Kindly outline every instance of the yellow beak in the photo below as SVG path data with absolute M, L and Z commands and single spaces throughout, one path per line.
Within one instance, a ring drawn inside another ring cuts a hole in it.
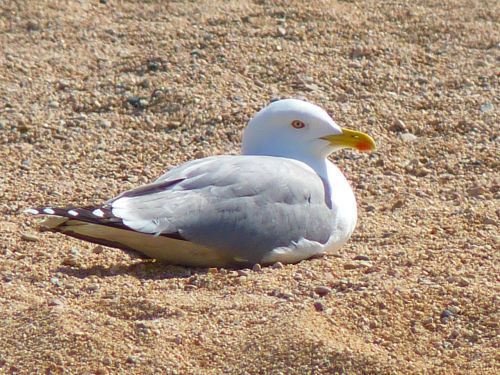
M 333 146 L 343 148 L 352 148 L 357 150 L 361 152 L 367 152 L 374 151 L 376 148 L 375 142 L 372 137 L 362 132 L 352 130 L 344 128 L 342 128 L 342 133 L 340 134 L 323 136 L 321 139 L 326 140 Z

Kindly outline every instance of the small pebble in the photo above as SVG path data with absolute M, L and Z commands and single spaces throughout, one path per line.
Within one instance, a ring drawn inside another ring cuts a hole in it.
M 477 197 L 485 194 L 487 191 L 484 187 L 480 186 L 473 186 L 467 190 L 468 195 L 473 197 Z
M 490 102 L 486 102 L 480 106 L 480 111 L 483 113 L 489 112 L 493 110 L 494 108 L 493 104 Z
M 314 292 L 320 296 L 321 297 L 325 296 L 331 293 L 332 291 L 332 289 L 326 286 L 324 286 L 320 285 L 320 286 L 315 287 Z
M 343 266 L 344 269 L 346 270 L 350 270 L 357 269 L 358 267 L 358 265 L 353 263 L 345 263 Z
M 59 299 L 55 298 L 53 299 L 51 299 L 48 303 L 49 306 L 63 306 L 63 302 Z
M 99 285 L 97 284 L 90 284 L 87 288 L 88 291 L 93 292 L 98 291 L 99 289 Z
M 414 175 L 418 177 L 424 177 L 428 175 L 432 172 L 430 169 L 421 167 L 423 168 L 419 168 L 414 171 Z
M 396 209 L 401 208 L 403 207 L 405 202 L 403 200 L 399 199 L 400 200 L 396 200 L 391 207 L 391 209 L 392 211 Z
M 126 362 L 130 364 L 135 364 L 139 362 L 139 359 L 135 356 L 130 355 L 129 357 L 128 355 Z
M 266 84 L 263 82 L 257 79 L 255 79 L 254 82 L 256 85 L 257 86 L 262 88 L 266 87 Z
M 272 267 L 274 269 L 280 269 L 284 268 L 284 266 L 281 262 L 277 262 L 273 264 Z
M 70 256 L 70 257 L 65 258 L 62 263 L 63 265 L 73 267 L 77 267 L 79 263 L 78 262 L 78 258 L 74 256 Z
M 452 305 L 453 306 L 449 306 L 446 310 L 450 311 L 453 315 L 456 315 L 460 313 L 460 308 L 458 306 Z
M 172 121 L 168 123 L 167 126 L 170 129 L 175 129 L 180 127 L 182 123 L 178 121 Z
M 145 79 L 140 82 L 139 86 L 143 88 L 149 88 L 151 86 L 151 82 L 147 79 Z
M 138 97 L 139 96 L 131 96 L 127 98 L 127 102 L 134 107 L 137 108 L 141 109 L 147 107 L 148 103 L 148 102 L 146 99 Z
M 253 271 L 256 272 L 262 272 L 262 268 L 260 264 L 256 263 L 258 264 L 254 264 L 252 268 Z
M 496 225 L 497 223 L 497 221 L 496 220 L 489 217 L 483 217 L 482 219 L 482 223 L 488 225 Z
M 408 143 L 410 143 L 415 141 L 419 138 L 415 135 L 410 133 L 401 133 L 399 136 L 402 141 Z
M 27 233 L 22 233 L 21 236 L 22 239 L 26 241 L 33 242 L 37 242 L 41 239 L 39 237 L 33 234 Z
M 315 310 L 319 312 L 324 311 L 324 306 L 320 301 L 316 301 L 315 300 L 314 305 Z
M 363 261 L 370 261 L 370 258 L 368 256 L 364 255 L 356 255 L 354 258 L 354 260 Z
M 467 190 L 467 194 L 468 194 L 472 197 L 477 197 L 484 194 L 488 192 L 484 187 L 480 186 L 473 186 Z
M 368 212 L 372 212 L 376 210 L 376 207 L 372 205 L 367 205 L 365 209 Z
M 391 130 L 395 132 L 405 132 L 407 129 L 406 124 L 401 120 L 400 119 L 396 119 L 390 129 Z
M 143 322 L 137 322 L 136 325 L 137 328 L 140 329 L 149 329 L 148 325 L 147 325 Z
M 75 256 L 75 257 L 80 255 L 79 251 L 76 247 L 72 247 L 70 250 L 70 254 L 73 256 Z
M 360 46 L 353 48 L 350 53 L 350 57 L 354 59 L 358 59 L 369 56 L 371 53 L 372 52 L 368 49 Z
M 102 361 L 102 364 L 106 366 L 110 366 L 112 363 L 111 359 L 109 357 L 105 357 Z
M 61 285 L 61 284 L 60 280 L 56 277 L 52 277 L 51 279 L 50 277 L 50 283 L 51 283 L 56 286 L 60 287 Z
M 195 159 L 200 159 L 205 157 L 206 156 L 204 152 L 202 151 L 198 151 L 193 155 Z
M 103 246 L 99 245 L 95 247 L 94 247 L 92 251 L 93 251 L 94 254 L 101 254 L 104 250 Z
M 148 70 L 152 71 L 156 71 L 160 70 L 161 66 L 160 62 L 156 61 L 150 61 L 148 64 Z
M 110 128 L 111 126 L 111 121 L 105 119 L 101 119 L 98 121 L 98 125 L 103 128 Z
M 454 314 L 451 310 L 447 309 L 446 309 L 442 311 L 440 315 L 441 319 L 444 319 L 454 316 Z
M 40 24 L 38 22 L 30 20 L 31 21 L 28 21 L 26 25 L 26 29 L 29 31 L 39 31 L 40 29 Z
M 31 161 L 27 159 L 25 160 L 23 160 L 22 163 L 21 167 L 26 170 L 29 170 L 31 166 Z
M 203 57 L 204 55 L 204 53 L 199 49 L 195 49 L 191 50 L 191 55 L 195 57 Z
M 237 271 L 239 277 L 240 276 L 249 276 L 250 273 L 248 269 L 242 269 Z

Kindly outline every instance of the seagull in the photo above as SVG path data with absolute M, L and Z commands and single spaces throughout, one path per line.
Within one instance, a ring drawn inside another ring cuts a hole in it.
M 153 182 L 124 192 L 102 204 L 93 206 L 59 208 L 47 206 L 27 209 L 26 213 L 45 217 L 40 229 L 60 233 L 97 244 L 137 252 L 144 256 L 172 264 L 199 267 L 241 266 L 254 264 L 293 263 L 337 250 L 349 240 L 357 221 L 357 208 L 354 194 L 345 176 L 327 157 L 333 152 L 348 147 L 362 152 L 375 150 L 375 141 L 368 134 L 339 127 L 324 109 L 312 103 L 296 99 L 283 99 L 271 103 L 257 113 L 249 122 L 243 132 L 241 154 L 208 157 L 187 162 L 168 171 Z

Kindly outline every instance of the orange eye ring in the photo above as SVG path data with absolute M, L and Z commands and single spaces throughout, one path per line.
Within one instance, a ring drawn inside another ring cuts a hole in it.
M 291 126 L 295 128 L 296 129 L 301 129 L 305 127 L 305 123 L 299 120 L 294 120 L 291 122 Z

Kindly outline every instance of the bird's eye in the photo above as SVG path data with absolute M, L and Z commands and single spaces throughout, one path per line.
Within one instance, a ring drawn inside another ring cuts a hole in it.
M 296 129 L 301 129 L 305 127 L 305 123 L 299 120 L 295 120 L 291 122 L 292 127 L 294 127 Z

